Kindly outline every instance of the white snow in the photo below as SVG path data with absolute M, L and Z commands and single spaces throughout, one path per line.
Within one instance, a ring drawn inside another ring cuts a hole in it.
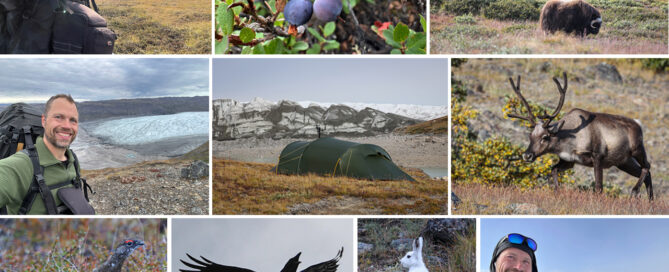
M 384 104 L 362 103 L 353 102 L 337 103 L 318 102 L 310 101 L 301 101 L 297 102 L 304 107 L 310 105 L 318 105 L 324 108 L 328 108 L 332 105 L 341 104 L 348 106 L 358 111 L 360 111 L 368 107 L 386 113 L 391 113 L 395 114 L 420 120 L 430 120 L 441 117 L 446 116 L 449 111 L 447 106 L 418 105 L 410 104 Z
M 374 109 L 387 113 L 391 113 L 420 120 L 430 120 L 448 115 L 449 110 L 446 105 L 442 106 L 407 104 L 385 104 L 363 103 L 352 102 L 338 103 L 307 101 L 301 101 L 295 102 L 288 100 L 282 100 L 275 102 L 258 97 L 254 97 L 250 102 L 238 102 L 230 99 L 218 100 L 214 100 L 214 105 L 218 105 L 222 106 L 218 116 L 223 116 L 223 107 L 228 114 L 246 112 L 253 110 L 258 111 L 270 110 L 272 106 L 285 102 L 292 104 L 298 104 L 304 108 L 312 106 L 319 106 L 326 109 L 333 105 L 342 104 L 350 107 L 358 111 L 360 111 L 368 107 Z
M 117 145 L 135 145 L 155 142 L 161 140 L 175 137 L 179 137 L 201 135 L 207 135 L 209 128 L 209 116 L 208 112 L 185 112 L 176 114 L 126 118 L 106 121 L 103 121 L 95 126 L 90 132 L 93 136 L 105 139 L 111 143 Z

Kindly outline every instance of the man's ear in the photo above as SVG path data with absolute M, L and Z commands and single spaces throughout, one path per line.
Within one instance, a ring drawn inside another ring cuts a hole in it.
M 46 118 L 44 114 L 41 116 L 41 121 L 43 128 L 45 125 L 45 118 Z

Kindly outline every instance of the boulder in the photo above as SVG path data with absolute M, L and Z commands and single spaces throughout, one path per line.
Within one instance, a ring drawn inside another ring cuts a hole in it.
M 190 179 L 198 179 L 203 177 L 207 177 L 209 172 L 209 168 L 207 163 L 197 160 L 199 161 L 194 161 L 192 164 L 187 167 L 181 169 L 181 178 Z

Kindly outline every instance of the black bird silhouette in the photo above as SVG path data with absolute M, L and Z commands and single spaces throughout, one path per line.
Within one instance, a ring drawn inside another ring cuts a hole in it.
M 183 264 L 195 270 L 191 270 L 179 269 L 183 272 L 256 272 L 249 269 L 231 266 L 222 265 L 211 261 L 201 256 L 202 261 L 197 259 L 188 254 L 186 254 L 194 264 L 183 260 L 180 260 Z M 342 258 L 343 250 L 343 246 L 334 258 L 311 266 L 301 271 L 302 272 L 335 272 L 338 267 L 338 261 Z M 301 253 L 300 251 L 299 253 L 288 261 L 280 272 L 297 272 L 297 268 L 301 262 L 299 260 Z

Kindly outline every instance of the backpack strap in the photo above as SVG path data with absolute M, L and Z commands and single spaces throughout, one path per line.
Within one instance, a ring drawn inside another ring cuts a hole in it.
M 82 178 L 81 179 L 80 171 L 80 167 L 78 159 L 74 151 L 70 150 L 73 156 L 74 160 L 74 165 L 76 173 L 76 178 L 74 182 L 75 189 L 76 188 L 80 188 L 83 190 L 86 201 L 89 201 L 88 193 L 90 190 L 91 194 L 95 194 L 95 192 L 93 191 L 91 186 L 87 183 L 86 179 Z
M 39 163 L 39 158 L 31 136 L 31 126 L 26 126 L 23 128 L 25 136 L 26 148 L 21 152 L 27 153 L 32 162 L 34 173 L 32 182 L 28 193 L 24 198 L 18 213 L 24 215 L 28 213 L 31 208 L 37 194 L 39 192 L 44 202 L 48 215 L 57 214 L 56 204 L 52 194 L 45 182 L 43 174 L 43 168 Z
M 92 4 L 93 8 L 96 13 L 99 13 L 99 9 L 95 1 L 96 0 L 90 0 L 90 1 Z

